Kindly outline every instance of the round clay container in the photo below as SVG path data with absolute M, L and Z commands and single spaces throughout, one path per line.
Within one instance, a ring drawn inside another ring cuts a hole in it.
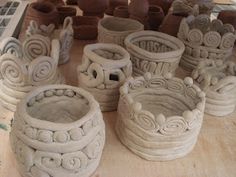
M 119 6 L 115 8 L 114 13 L 113 12 L 114 17 L 127 18 L 129 18 L 128 6 Z
M 71 7 L 59 7 L 57 8 L 59 15 L 59 23 L 62 24 L 63 24 L 65 18 L 69 16 L 72 17 L 72 16 L 76 16 L 76 12 L 77 12 L 75 8 Z
M 98 17 L 88 16 L 75 16 L 71 18 L 73 19 L 74 39 L 87 40 L 95 40 L 97 38 L 98 32 L 98 23 L 99 19 Z
M 157 31 L 165 16 L 163 11 L 161 7 L 152 5 L 150 7 L 149 5 L 148 19 L 149 29 L 151 30 L 155 30 Z
M 109 15 L 114 15 L 114 10 L 117 8 L 115 7 L 122 6 L 128 6 L 128 0 L 109 0 L 109 4 L 107 9 L 105 13 Z
M 42 177 L 63 177 L 88 177 L 95 171 L 99 164 L 105 141 L 105 126 L 100 108 L 97 102 L 91 94 L 80 88 L 64 85 L 46 85 L 48 86 L 39 87 L 27 95 L 18 106 L 14 116 L 13 126 L 10 135 L 11 146 L 17 160 L 20 174 L 25 177 L 27 176 Z

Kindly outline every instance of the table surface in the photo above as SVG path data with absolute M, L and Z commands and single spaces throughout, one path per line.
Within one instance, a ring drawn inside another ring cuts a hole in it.
M 196 145 L 192 152 L 183 158 L 165 162 L 157 162 L 147 161 L 134 154 L 121 144 L 115 133 L 114 129 L 117 113 L 113 112 L 103 113 L 106 126 L 106 142 L 101 161 L 98 168 L 92 177 L 236 177 L 236 112 L 226 117 L 221 118 L 205 115 L 201 131 Z M 13 115 L 14 114 L 0 107 L 0 123 L 7 125 L 8 130 L 4 130 L 0 128 L 0 177 L 21 177 L 16 168 L 16 162 L 10 148 L 9 141 L 10 121 Z M 76 67 L 81 61 L 84 45 L 96 42 L 94 41 L 79 41 L 75 40 L 72 48 L 71 59 L 67 64 L 60 66 L 60 69 L 65 76 L 68 85 L 78 86 Z M 180 67 L 177 71 L 177 76 L 182 78 L 187 75 Z M 235 59 L 236 52 L 234 52 L 233 58 Z

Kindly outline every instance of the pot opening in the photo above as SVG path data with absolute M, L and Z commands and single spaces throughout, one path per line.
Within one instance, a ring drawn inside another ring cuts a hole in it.
M 55 123 L 69 123 L 74 122 L 80 119 L 86 115 L 89 112 L 90 108 L 89 104 L 87 99 L 71 90 L 48 90 L 38 94 L 38 95 L 32 98 L 31 99 L 28 103 L 27 111 L 30 116 L 35 118 L 38 119 Z M 35 100 L 40 100 L 38 101 L 33 101 Z
M 123 59 L 124 56 L 121 54 L 115 51 L 113 51 L 103 48 L 105 49 L 97 49 L 93 50 L 93 52 L 101 57 L 102 57 L 109 60 L 119 60 Z
M 128 6 L 119 6 L 114 9 L 116 10 L 123 10 L 128 11 Z

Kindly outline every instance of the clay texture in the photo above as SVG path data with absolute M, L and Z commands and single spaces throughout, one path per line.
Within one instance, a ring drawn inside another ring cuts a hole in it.
M 181 57 L 184 50 L 184 44 L 178 39 L 169 35 L 163 33 L 152 31 L 141 31 L 134 33 L 130 34 L 125 40 L 126 49 L 131 54 L 131 60 L 133 64 L 133 70 L 135 75 L 141 75 L 147 72 L 158 75 L 163 74 L 170 72 L 175 73 L 175 71 L 178 67 L 179 62 Z
M 126 50 L 119 46 L 114 44 L 109 44 L 99 43 L 97 44 L 93 44 L 85 46 L 82 60 L 82 64 L 78 66 L 78 74 L 79 86 L 80 86 L 91 93 L 99 103 L 102 111 L 113 111 L 117 109 L 118 102 L 119 98 L 119 87 L 124 83 L 126 78 L 130 77 L 132 73 L 132 66 L 129 53 Z
M 51 39 L 56 38 L 59 40 L 60 44 L 59 64 L 63 64 L 69 61 L 70 57 L 70 50 L 72 46 L 73 42 L 73 38 L 74 32 L 72 26 L 73 22 L 71 17 L 66 17 L 64 21 L 62 29 L 59 30 L 55 30 L 55 26 L 53 24 L 47 25 L 49 26 L 43 25 L 38 25 L 35 21 L 31 21 L 31 22 L 26 31 L 26 37 L 29 36 L 36 34 L 39 34 L 50 38 Z
M 118 118 L 116 124 L 116 132 L 122 143 L 139 156 L 147 160 L 158 161 L 162 161 L 171 160 L 182 157 L 189 153 L 194 148 L 202 123 L 205 105 L 205 94 L 200 88 L 193 84 L 193 80 L 188 77 L 184 79 L 184 81 L 178 78 L 171 77 L 171 74 L 168 74 L 164 77 L 156 75 L 152 77 L 150 73 L 146 73 L 144 77 L 130 78 L 120 89 L 120 97 L 118 109 Z
M 149 8 L 149 4 L 148 0 L 131 0 L 131 2 L 129 4 L 128 8 L 129 14 L 129 18 L 136 20 L 137 20 L 143 24 L 145 25 L 147 21 L 148 14 Z
M 18 106 L 14 116 L 13 126 L 10 135 L 11 146 L 16 158 L 20 174 L 25 177 L 88 177 L 94 172 L 99 164 L 105 140 L 105 127 L 102 115 L 98 104 L 90 94 L 82 89 L 66 85 L 49 85 L 38 88 L 27 95 Z
M 117 44 L 123 47 L 124 47 L 124 41 L 126 37 L 130 34 L 134 32 L 140 31 L 144 29 L 144 27 L 142 24 L 135 20 L 129 19 L 120 18 L 116 17 L 108 17 L 99 21 L 98 28 L 98 41 L 101 43 L 112 43 Z
M 1 74 L 0 85 L 0 102 L 3 106 L 12 111 L 15 111 L 16 105 L 25 95 L 27 93 L 36 87 L 41 85 L 52 84 L 60 84 L 65 82 L 63 77 L 57 68 L 58 64 L 60 47 L 59 41 L 55 39 L 50 42 L 50 39 L 38 34 L 36 34 L 29 37 L 22 43 L 16 39 L 11 37 L 5 39 L 1 42 L 0 47 L 1 54 L 0 59 L 0 70 Z
M 182 20 L 180 26 L 178 34 L 178 38 L 184 42 L 185 46 L 185 51 L 181 60 L 180 65 L 185 69 L 191 71 L 196 68 L 199 62 L 206 59 L 219 59 L 224 60 L 230 55 L 231 55 L 235 40 L 236 39 L 235 30 L 233 26 L 229 24 L 225 24 L 223 25 L 221 21 L 216 19 L 211 21 L 209 16 L 205 15 L 200 15 L 196 17 L 190 16 Z
M 110 15 L 114 15 L 114 11 L 116 7 L 123 6 L 128 6 L 128 0 L 109 0 L 108 7 L 106 10 L 106 14 Z
M 224 63 L 220 60 L 209 59 L 207 60 L 201 61 L 195 70 L 193 71 L 192 76 L 195 80 L 206 93 L 206 105 L 205 112 L 211 115 L 218 116 L 225 116 L 235 111 L 236 101 L 236 64 L 232 62 L 228 61 Z

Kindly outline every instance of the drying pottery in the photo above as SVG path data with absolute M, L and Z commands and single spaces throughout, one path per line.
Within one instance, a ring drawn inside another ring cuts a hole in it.
M 145 25 L 147 21 L 147 19 L 149 8 L 149 4 L 147 0 L 132 0 L 129 5 L 128 8 L 128 9 L 130 16 L 128 16 L 132 19 L 137 20 L 143 24 Z
M 94 16 L 75 16 L 74 15 L 73 20 L 74 37 L 75 39 L 86 40 L 95 40 L 97 38 L 98 32 L 98 24 L 99 18 Z
M 197 2 L 190 0 L 174 0 L 172 4 L 172 9 L 171 13 L 176 14 L 181 14 L 196 15 L 194 16 L 199 15 L 199 8 L 198 4 L 195 3 Z
M 167 14 L 172 4 L 173 0 L 148 0 L 150 5 L 155 5 L 161 7 L 165 15 Z
M 99 103 L 102 111 L 112 111 L 116 110 L 119 98 L 119 87 L 124 83 L 126 78 L 130 77 L 132 73 L 132 66 L 129 53 L 126 50 L 119 46 L 114 44 L 109 44 L 100 43 L 96 44 L 93 44 L 85 46 L 82 60 L 82 64 L 78 66 L 78 74 L 79 86 L 80 86 L 91 93 Z
M 133 75 L 142 75 L 147 72 L 158 75 L 168 73 L 168 72 L 175 73 L 175 71 L 178 67 L 179 62 L 185 47 L 183 43 L 178 39 L 169 35 L 163 33 L 152 31 L 142 31 L 130 34 L 125 40 L 126 49 L 131 54 L 131 60 L 133 64 Z
M 114 17 L 127 18 L 129 18 L 128 6 L 119 6 L 115 8 L 113 14 Z
M 195 70 L 193 71 L 192 76 L 195 80 L 205 92 L 206 94 L 206 105 L 205 112 L 211 115 L 216 116 L 225 116 L 235 111 L 236 101 L 236 64 L 232 62 L 227 62 L 225 63 L 221 60 L 208 59 L 208 60 L 201 61 Z
M 83 12 L 83 16 L 97 16 L 101 18 L 104 16 L 104 13 L 108 6 L 108 0 L 78 0 L 77 2 L 79 7 Z
M 59 30 L 55 30 L 55 26 L 53 24 L 47 25 L 49 26 L 43 25 L 38 25 L 35 21 L 31 21 L 31 22 L 26 31 L 26 36 L 28 37 L 35 34 L 39 34 L 50 38 L 51 40 L 55 38 L 57 38 L 60 42 L 60 49 L 59 60 L 59 64 L 63 64 L 69 61 L 70 57 L 70 50 L 72 46 L 73 42 L 73 36 L 72 19 L 71 17 L 66 17 L 64 21 L 62 29 Z
M 109 8 L 107 8 L 105 13 L 109 15 L 114 15 L 114 11 L 116 7 L 121 6 L 128 6 L 128 0 L 109 0 L 108 7 Z
M 179 30 L 178 34 L 178 38 L 184 42 L 185 46 L 185 51 L 181 60 L 180 64 L 185 70 L 191 71 L 196 68 L 199 62 L 206 59 L 219 59 L 224 60 L 230 55 L 231 55 L 235 40 L 236 37 L 234 28 L 232 25 L 228 24 L 223 25 L 221 21 L 216 19 L 211 21 L 209 16 L 205 15 L 200 15 L 196 17 L 190 16 L 182 20 Z
M 236 30 L 236 10 L 223 10 L 221 11 L 220 12 L 217 18 L 223 22 L 225 24 L 227 23 L 233 25 Z
M 66 4 L 69 5 L 77 5 L 77 0 L 66 0 Z
M 53 84 L 57 84 L 64 83 L 64 78 L 57 69 L 59 57 L 60 47 L 59 41 L 55 39 L 51 41 L 49 38 L 38 34 L 36 34 L 29 37 L 22 43 L 18 40 L 14 38 L 10 37 L 6 38 L 1 42 L 0 47 L 1 54 L 0 59 L 0 70 L 1 74 L 0 85 L 0 103 L 6 108 L 15 112 L 16 106 L 21 99 L 29 92 L 33 89 L 41 85 Z
M 108 17 L 99 21 L 98 28 L 98 41 L 101 43 L 114 43 L 119 45 L 124 46 L 124 39 L 130 34 L 134 32 L 140 31 L 144 29 L 144 27 L 142 24 L 135 20 L 122 18 L 114 17 Z
M 66 5 L 65 4 L 63 0 L 37 0 L 37 2 L 44 3 L 45 2 L 49 2 L 53 4 L 54 6 L 59 7 Z
M 151 5 L 149 7 L 148 15 L 148 19 L 149 29 L 151 30 L 155 30 L 157 31 L 164 18 L 164 13 L 162 9 L 160 8 L 162 7 Z
M 63 24 L 63 23 L 65 19 L 65 18 L 69 16 L 69 17 L 76 16 L 76 12 L 77 12 L 75 8 L 71 7 L 59 7 L 57 8 L 59 15 L 59 23 L 62 24 Z
M 200 88 L 193 84 L 192 78 L 188 77 L 183 80 L 172 77 L 170 73 L 163 77 L 156 75 L 152 77 L 150 73 L 146 73 L 144 77 L 130 78 L 120 89 L 120 97 L 118 109 L 118 118 L 116 124 L 116 132 L 122 143 L 137 155 L 147 160 L 158 161 L 162 161 L 171 160 L 185 156 L 193 150 L 199 134 L 203 119 L 205 104 L 205 94 Z
M 36 22 L 40 25 L 49 25 L 52 23 L 57 27 L 58 27 L 59 21 L 59 15 L 57 10 L 55 6 L 52 4 L 48 2 L 32 2 L 27 8 L 26 13 L 24 19 L 22 32 L 23 31 L 29 26 L 30 21 L 32 21 L 32 20 Z
M 96 169 L 98 167 L 105 141 L 105 127 L 102 115 L 98 104 L 92 96 L 92 95 L 82 89 L 66 85 L 48 85 L 46 86 L 40 87 L 31 92 L 20 102 L 14 115 L 13 127 L 10 136 L 11 147 L 17 161 L 20 174 L 25 177 L 89 177 Z
M 159 28 L 159 31 L 170 35 L 173 36 L 177 37 L 177 36 L 179 29 L 180 24 L 183 18 L 187 17 L 189 15 L 184 13 L 182 14 L 174 14 L 170 13 L 168 14 L 167 14 L 162 22 L 162 23 Z

